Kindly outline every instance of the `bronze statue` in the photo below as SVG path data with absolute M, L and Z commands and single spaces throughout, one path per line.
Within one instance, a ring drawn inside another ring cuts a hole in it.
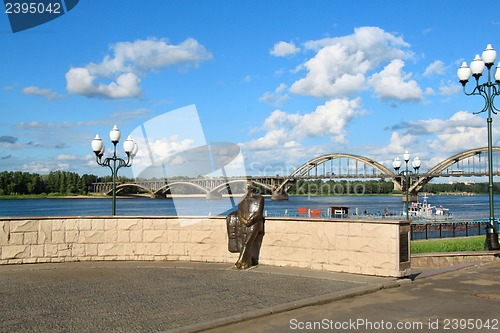
M 230 213 L 226 218 L 228 235 L 228 248 L 230 252 L 235 253 L 239 252 L 240 256 L 235 264 L 235 268 L 240 269 L 247 269 L 258 264 L 259 253 L 264 233 L 264 219 L 263 215 L 264 207 L 264 199 L 262 195 L 253 192 L 252 181 L 247 182 L 247 195 L 239 202 L 237 210 Z

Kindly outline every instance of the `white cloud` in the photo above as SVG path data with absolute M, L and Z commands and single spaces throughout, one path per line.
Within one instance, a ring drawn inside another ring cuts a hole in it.
M 131 98 L 140 96 L 142 92 L 139 84 L 141 80 L 140 76 L 147 71 L 156 70 L 166 66 L 183 65 L 192 65 L 196 66 L 202 61 L 211 59 L 212 55 L 195 39 L 190 38 L 177 45 L 170 44 L 166 41 L 153 39 L 145 40 L 138 40 L 134 42 L 120 42 L 111 46 L 112 56 L 108 55 L 99 63 L 91 63 L 84 67 L 78 67 L 72 68 L 66 73 L 67 89 L 70 93 L 79 94 L 89 97 L 101 97 L 114 99 L 119 98 Z M 112 83 L 99 83 L 95 81 L 106 79 L 112 77 Z
M 430 76 L 434 74 L 440 75 L 444 74 L 445 68 L 444 69 L 444 64 L 442 61 L 438 60 L 430 64 L 425 70 L 423 74 L 425 76 Z
M 393 132 L 389 143 L 386 147 L 376 150 L 375 154 L 380 157 L 389 156 L 400 154 L 406 150 L 413 151 L 412 154 L 419 153 L 421 160 L 427 160 L 427 165 L 434 165 L 443 159 L 463 151 L 474 148 L 486 146 L 486 123 L 484 119 L 471 113 L 463 111 L 457 112 L 448 119 L 428 119 L 408 122 L 397 125 L 392 128 Z M 494 128 L 495 135 L 500 134 L 498 129 Z
M 425 94 L 428 95 L 435 95 L 435 92 L 433 88 L 429 87 L 428 86 L 425 90 Z
M 415 146 L 415 143 L 418 139 L 418 137 L 412 134 L 408 133 L 401 133 L 398 131 L 394 131 L 391 135 L 390 140 L 388 145 L 375 153 L 381 156 L 392 156 L 396 157 L 402 154 L 407 150 Z M 390 167 L 392 168 L 392 164 Z
M 366 74 L 395 59 L 405 59 L 414 55 L 406 49 L 410 46 L 402 38 L 386 32 L 376 27 L 362 27 L 355 29 L 354 34 L 348 36 L 310 41 L 304 44 L 306 49 L 316 51 L 315 55 L 299 68 L 305 68 L 307 72 L 306 76 L 295 82 L 290 89 L 292 93 L 317 97 L 332 98 L 350 96 L 368 88 L 366 84 Z
M 384 146 L 373 146 L 369 144 L 362 148 L 368 153 L 360 154 L 369 156 L 378 161 L 382 162 L 392 170 L 392 161 L 397 155 L 401 158 L 403 153 L 408 149 L 412 159 L 417 156 L 422 160 L 424 170 L 441 162 L 445 159 L 460 152 L 479 147 L 485 147 L 487 144 L 487 136 L 486 123 L 485 119 L 478 115 L 463 111 L 459 111 L 454 114 L 448 119 L 429 119 L 413 121 L 401 123 L 390 128 L 391 132 L 389 142 Z M 494 138 L 500 137 L 500 125 L 493 128 L 493 134 Z
M 154 39 L 142 40 L 138 40 L 134 42 L 120 42 L 110 46 L 114 54 L 113 57 L 106 56 L 101 63 L 97 64 L 92 63 L 87 66 L 92 73 L 98 75 L 107 76 L 119 72 L 141 71 L 155 69 L 182 64 L 192 64 L 197 65 L 202 61 L 211 59 L 212 55 L 195 39 L 189 38 L 178 45 L 169 44 L 165 39 L 159 40 Z
M 344 142 L 347 134 L 345 128 L 354 116 L 360 112 L 361 104 L 360 99 L 349 100 L 345 99 L 335 99 L 327 102 L 323 105 L 318 106 L 315 111 L 303 115 L 297 114 L 288 114 L 280 110 L 276 110 L 264 121 L 263 128 L 266 132 L 262 137 L 246 144 L 245 148 L 250 150 L 273 149 L 277 149 L 285 147 L 296 147 L 300 146 L 300 142 L 308 138 L 319 137 L 330 137 L 331 141 L 340 143 Z
M 443 121 L 439 121 L 433 120 L 438 124 L 433 128 L 433 132 L 437 137 L 429 141 L 429 148 L 432 149 L 452 154 L 474 148 L 486 146 L 487 144 L 487 137 L 486 122 L 480 117 L 464 111 L 459 111 L 452 116 L 449 120 Z M 429 123 L 433 121 L 429 119 Z
M 38 160 L 34 161 L 31 161 L 24 164 L 23 165 L 22 169 L 34 173 L 44 174 L 54 170 L 58 170 L 65 171 L 70 170 L 70 164 L 66 163 L 60 163 L 53 161 L 45 161 Z
M 296 47 L 296 45 L 292 42 L 288 43 L 288 42 L 281 41 L 277 43 L 275 43 L 273 48 L 269 53 L 274 56 L 279 57 L 284 57 L 293 55 L 299 52 L 300 52 L 300 48 Z
M 25 95 L 40 96 L 45 97 L 49 100 L 54 100 L 62 98 L 64 96 L 59 95 L 53 91 L 49 89 L 42 89 L 38 87 L 34 86 L 29 86 L 22 89 L 23 94 Z
M 138 76 L 133 73 L 126 73 L 118 76 L 116 82 L 112 82 L 108 84 L 96 84 L 94 83 L 96 76 L 92 75 L 87 68 L 72 68 L 66 73 L 67 89 L 71 93 L 83 95 L 89 97 L 102 97 L 115 99 L 116 98 L 127 98 L 138 97 L 141 93 L 141 89 L 139 85 L 140 80 Z
M 252 82 L 254 80 L 254 76 L 253 76 L 249 74 L 247 75 L 243 78 L 244 83 L 245 82 Z
M 121 110 L 116 113 L 110 115 L 118 121 L 122 122 L 125 120 L 143 119 L 144 118 L 149 117 L 152 115 L 152 111 L 148 109 L 144 108 L 141 108 L 129 111 L 125 111 Z
M 383 53 L 388 50 L 391 54 L 390 57 L 404 57 L 408 54 L 399 48 L 406 48 L 411 46 L 402 38 L 386 32 L 384 30 L 377 27 L 371 27 L 367 26 L 363 27 L 355 28 L 354 34 L 346 36 L 340 37 L 326 38 L 318 40 L 309 41 L 304 44 L 306 49 L 315 50 L 319 50 L 327 46 L 339 44 L 345 45 L 351 49 L 355 49 L 360 48 L 368 52 L 372 55 L 376 55 L 380 60 L 385 59 L 388 55 Z
M 154 154 L 154 161 L 165 162 L 170 157 L 178 153 L 194 147 L 194 140 L 190 139 L 182 139 L 175 135 L 170 137 L 160 138 L 151 141 L 147 141 L 143 138 L 134 138 L 141 149 L 139 149 L 134 161 L 135 166 L 151 166 L 151 154 Z M 179 159 L 175 162 L 178 163 Z
M 449 96 L 450 95 L 454 95 L 458 93 L 462 90 L 462 86 L 461 85 L 456 83 L 457 82 L 446 81 L 448 82 L 441 82 L 439 89 L 441 95 Z
M 274 92 L 265 92 L 258 100 L 261 102 L 265 102 L 271 104 L 275 106 L 279 106 L 285 101 L 289 98 L 288 94 L 283 94 L 287 87 L 286 85 L 282 83 L 276 88 Z
M 369 83 L 374 89 L 376 93 L 381 99 L 386 100 L 415 101 L 422 101 L 422 97 L 423 93 L 417 82 L 415 80 L 411 80 L 411 75 L 403 72 L 402 69 L 404 65 L 403 61 L 399 59 L 395 59 L 384 68 L 380 73 L 376 73 L 369 79 Z
M 73 161 L 81 159 L 81 157 L 79 156 L 66 154 L 62 154 L 57 156 L 56 160 L 61 161 Z

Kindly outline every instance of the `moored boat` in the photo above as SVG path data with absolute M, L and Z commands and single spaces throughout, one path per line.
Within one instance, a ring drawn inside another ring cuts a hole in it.
M 450 220 L 453 216 L 449 209 L 445 208 L 441 205 L 439 207 L 431 205 L 427 202 L 428 197 L 424 194 L 422 203 L 418 201 L 411 203 L 408 209 L 408 214 L 410 219 L 414 219 L 437 220 Z M 406 212 L 404 212 L 402 216 L 406 216 Z

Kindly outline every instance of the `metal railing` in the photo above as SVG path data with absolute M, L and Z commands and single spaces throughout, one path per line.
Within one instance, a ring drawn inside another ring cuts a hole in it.
M 411 221 L 411 239 L 415 240 L 443 238 L 464 237 L 486 235 L 486 228 L 489 224 L 488 218 L 482 218 L 478 219 L 469 219 L 438 221 Z M 295 210 L 274 211 L 266 210 L 263 214 L 267 217 L 288 217 L 336 219 L 340 218 L 353 219 L 378 219 L 401 220 L 405 218 L 402 214 L 394 214 L 388 215 L 377 213 L 378 214 L 363 215 L 341 214 L 332 214 L 326 211 L 322 211 L 315 209 L 300 210 L 294 209 Z M 498 227 L 500 227 L 500 219 L 494 219 Z
M 486 235 L 486 228 L 489 224 L 488 219 L 479 219 L 481 220 L 461 221 L 441 222 L 411 223 L 411 239 L 414 240 L 438 238 L 467 237 L 472 236 Z

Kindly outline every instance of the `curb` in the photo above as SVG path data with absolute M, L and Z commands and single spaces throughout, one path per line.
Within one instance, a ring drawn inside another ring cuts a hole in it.
M 358 287 L 347 290 L 303 299 L 275 306 L 218 319 L 198 324 L 195 324 L 173 329 L 162 331 L 164 333 L 192 333 L 199 332 L 245 321 L 259 318 L 271 315 L 290 311 L 305 307 L 321 305 L 345 299 L 372 293 L 385 289 L 395 288 L 401 285 L 398 281 L 393 281 L 380 284 L 375 284 Z

